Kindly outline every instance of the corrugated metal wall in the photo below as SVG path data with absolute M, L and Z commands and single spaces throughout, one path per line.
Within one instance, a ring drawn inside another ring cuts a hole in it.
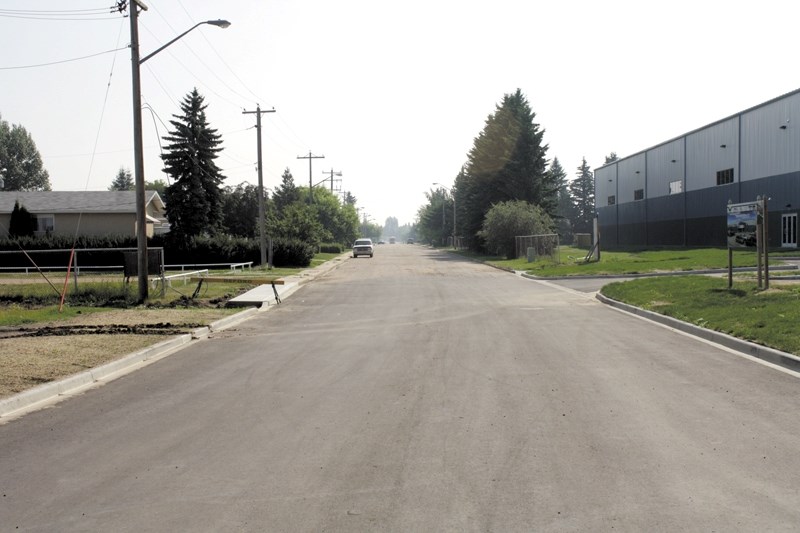
M 687 170 L 686 191 L 694 191 L 716 186 L 716 173 L 722 170 L 734 168 L 734 181 L 739 181 L 739 117 L 730 119 L 703 129 L 686 136 L 686 164 Z
M 800 90 L 799 90 L 595 170 L 596 202 L 602 239 L 605 246 L 674 245 L 700 246 L 705 245 L 725 246 L 726 204 L 754 200 L 761 194 L 770 198 L 770 212 L 779 220 L 779 212 L 796 212 L 800 207 Z M 733 168 L 733 183 L 717 185 L 718 172 Z M 780 245 L 779 225 L 772 225 L 770 234 L 771 246 Z M 670 184 L 680 181 L 680 192 L 670 191 Z M 636 190 L 643 190 L 643 200 L 635 200 Z M 614 195 L 617 204 L 608 206 L 608 197 Z
M 741 117 L 742 126 L 741 131 L 742 181 L 789 173 L 800 169 L 800 100 L 800 94 L 796 94 L 745 113 Z

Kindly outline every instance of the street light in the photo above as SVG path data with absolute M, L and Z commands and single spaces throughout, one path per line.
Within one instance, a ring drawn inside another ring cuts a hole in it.
M 132 0 L 130 8 L 131 55 L 132 73 L 133 109 L 134 141 L 134 155 L 136 206 L 138 284 L 140 302 L 145 302 L 148 298 L 148 269 L 144 167 L 141 102 L 140 65 L 150 58 L 175 42 L 200 25 L 207 24 L 223 28 L 230 26 L 230 22 L 223 20 L 211 20 L 198 23 L 153 52 L 140 59 L 139 54 L 138 21 L 138 12 L 137 7 L 146 11 L 148 8 L 142 0 Z
M 447 187 L 439 183 L 435 183 L 432 185 L 437 185 L 441 188 L 446 190 L 452 196 L 454 204 L 453 212 L 453 247 L 456 248 L 456 237 L 457 233 L 456 224 L 456 199 L 455 194 L 451 194 L 450 188 Z

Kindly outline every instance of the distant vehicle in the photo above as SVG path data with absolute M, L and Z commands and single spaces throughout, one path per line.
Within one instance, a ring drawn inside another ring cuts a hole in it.
M 357 239 L 353 246 L 353 257 L 356 258 L 360 255 L 367 255 L 372 259 L 374 251 L 372 241 L 368 238 L 363 239 Z
M 407 240 L 407 244 L 414 244 L 414 239 L 412 238 L 408 238 Z
M 396 238 L 394 237 L 390 237 L 389 239 L 389 243 L 391 244 L 395 244 L 396 242 Z
M 381 245 L 385 244 L 385 241 L 383 240 L 379 240 L 377 244 Z

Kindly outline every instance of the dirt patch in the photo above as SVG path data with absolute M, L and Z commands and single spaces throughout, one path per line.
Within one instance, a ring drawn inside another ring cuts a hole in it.
M 0 329 L 0 398 L 104 364 L 167 339 L 171 336 L 186 333 L 237 312 L 236 310 L 212 308 L 189 309 L 135 308 L 88 314 L 61 321 Z

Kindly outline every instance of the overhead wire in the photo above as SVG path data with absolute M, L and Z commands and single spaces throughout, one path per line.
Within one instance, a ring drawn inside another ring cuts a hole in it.
M 212 69 L 208 67 L 204 59 L 197 54 L 192 47 L 185 43 L 183 43 L 188 49 L 201 63 L 212 76 L 213 76 L 229 90 L 234 94 L 246 101 L 250 101 L 250 98 L 241 94 L 232 87 Z M 153 9 L 164 21 L 173 32 L 178 33 L 176 29 L 171 25 L 168 19 L 161 14 L 154 5 Z M 201 31 L 202 37 L 215 52 L 217 52 L 211 46 L 209 41 Z M 192 24 L 196 24 L 196 22 L 189 15 L 189 18 Z
M 166 52 L 175 59 L 180 67 L 190 75 L 195 80 L 216 96 L 240 110 L 241 105 L 220 94 L 208 85 L 202 81 L 202 77 L 196 75 L 186 66 L 184 62 L 180 60 L 167 48 Z M 144 29 L 160 44 L 162 44 L 152 31 L 140 21 L 139 27 Z
M 43 67 L 66 63 L 78 61 L 87 59 L 110 53 L 118 52 L 127 48 L 127 47 L 121 47 L 80 57 L 68 59 L 45 63 L 19 66 L 0 67 L 0 70 L 11 70 L 35 68 Z

